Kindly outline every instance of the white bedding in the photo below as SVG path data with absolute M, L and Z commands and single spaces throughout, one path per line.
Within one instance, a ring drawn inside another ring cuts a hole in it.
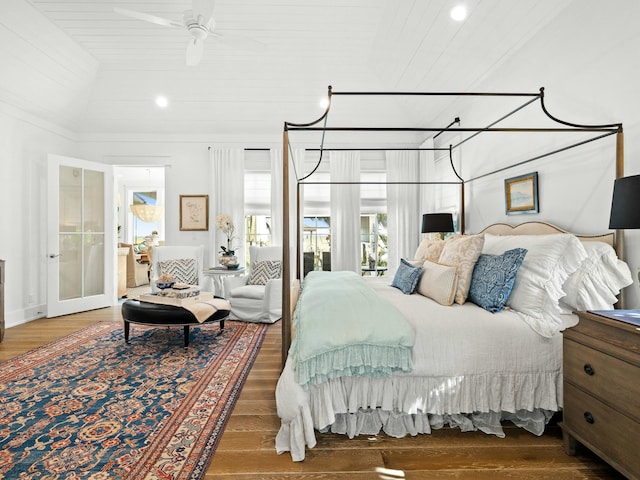
M 468 430 L 477 428 L 501 436 L 500 420 L 506 418 L 540 435 L 549 416 L 562 407 L 562 339 L 559 333 L 548 338 L 538 335 L 515 312 L 508 310 L 494 314 L 468 302 L 463 305 L 443 306 L 419 294 L 407 295 L 388 285 L 389 279 L 371 277 L 372 286 L 403 313 L 414 328 L 416 335 L 413 353 L 414 371 L 409 374 L 396 374 L 387 378 L 352 377 L 333 380 L 311 387 L 308 392 L 295 382 L 292 367 L 288 359 L 276 389 L 277 410 L 283 424 L 275 440 L 278 453 L 289 451 L 294 461 L 304 460 L 305 448 L 315 446 L 315 430 L 324 431 L 329 430 L 350 435 L 374 434 L 382 430 L 395 437 L 425 433 L 446 423 Z M 577 324 L 577 316 L 562 315 L 562 329 Z

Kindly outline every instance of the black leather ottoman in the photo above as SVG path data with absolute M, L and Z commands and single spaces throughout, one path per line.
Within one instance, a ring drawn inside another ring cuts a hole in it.
M 129 299 L 122 304 L 121 309 L 124 325 L 124 332 L 125 342 L 129 344 L 130 323 L 136 324 L 154 326 L 182 326 L 184 330 L 184 347 L 187 347 L 189 343 L 189 332 L 190 326 L 196 326 L 211 323 L 220 322 L 220 330 L 224 330 L 224 320 L 230 315 L 230 310 L 218 310 L 203 322 L 199 322 L 193 314 L 188 310 L 184 308 L 176 306 L 144 302 L 137 300 Z

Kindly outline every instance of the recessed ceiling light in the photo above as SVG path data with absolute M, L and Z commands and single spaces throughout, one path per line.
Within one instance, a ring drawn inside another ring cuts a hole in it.
M 458 5 L 451 10 L 450 13 L 451 18 L 456 21 L 462 21 L 466 18 L 467 14 L 467 10 L 465 6 L 463 5 Z
M 155 100 L 156 105 L 161 108 L 166 108 L 168 105 L 168 99 L 164 96 L 157 96 Z

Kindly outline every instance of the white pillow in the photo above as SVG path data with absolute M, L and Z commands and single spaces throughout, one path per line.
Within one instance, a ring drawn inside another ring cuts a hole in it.
M 439 259 L 439 263 L 447 265 L 456 265 L 458 273 L 458 285 L 455 300 L 455 302 L 462 305 L 466 302 L 471 282 L 472 275 L 474 267 L 482 251 L 484 240 L 483 235 L 455 235 L 445 239 L 443 249 Z
M 562 288 L 566 295 L 560 299 L 560 306 L 563 312 L 569 313 L 575 310 L 585 311 L 590 310 L 607 310 L 612 309 L 614 304 L 618 302 L 617 296 L 621 289 L 633 283 L 632 275 L 627 264 L 617 258 L 615 251 L 610 245 L 603 242 L 591 241 L 585 241 L 583 245 L 588 256 L 581 264 L 578 270 L 569 276 Z
M 513 235 L 499 236 L 485 233 L 483 253 L 498 255 L 514 248 L 526 248 L 528 251 L 518 272 L 513 290 L 506 305 L 516 311 L 534 331 L 545 337 L 551 337 L 560 330 L 561 324 L 559 299 L 564 296 L 562 286 L 568 277 L 577 270 L 587 255 L 582 243 L 572 234 L 531 235 Z
M 416 291 L 422 295 L 432 299 L 442 305 L 451 306 L 455 298 L 458 285 L 458 280 L 457 267 L 440 264 L 426 260 L 422 266 L 422 272 L 417 286 Z

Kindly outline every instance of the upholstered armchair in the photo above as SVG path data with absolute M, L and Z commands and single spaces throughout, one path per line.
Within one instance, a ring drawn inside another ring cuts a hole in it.
M 223 278 L 224 294 L 231 304 L 231 313 L 229 318 L 239 320 L 251 322 L 274 323 L 282 317 L 282 248 L 278 246 L 270 247 L 264 247 L 250 246 L 250 266 L 248 275 Z
M 203 267 L 204 247 L 202 246 L 156 246 L 152 247 L 151 254 L 152 263 L 151 270 L 151 285 L 153 294 L 158 291 L 156 284 L 158 277 L 164 273 L 169 273 L 173 275 L 177 282 L 180 282 L 199 286 L 201 290 L 206 290 L 205 278 L 203 274 Z
M 149 284 L 149 265 L 145 263 L 141 263 L 137 261 L 133 246 L 132 244 L 124 243 L 119 243 L 118 246 L 121 247 L 128 248 L 129 252 L 127 256 L 126 279 L 126 288 L 133 288 L 139 286 Z

